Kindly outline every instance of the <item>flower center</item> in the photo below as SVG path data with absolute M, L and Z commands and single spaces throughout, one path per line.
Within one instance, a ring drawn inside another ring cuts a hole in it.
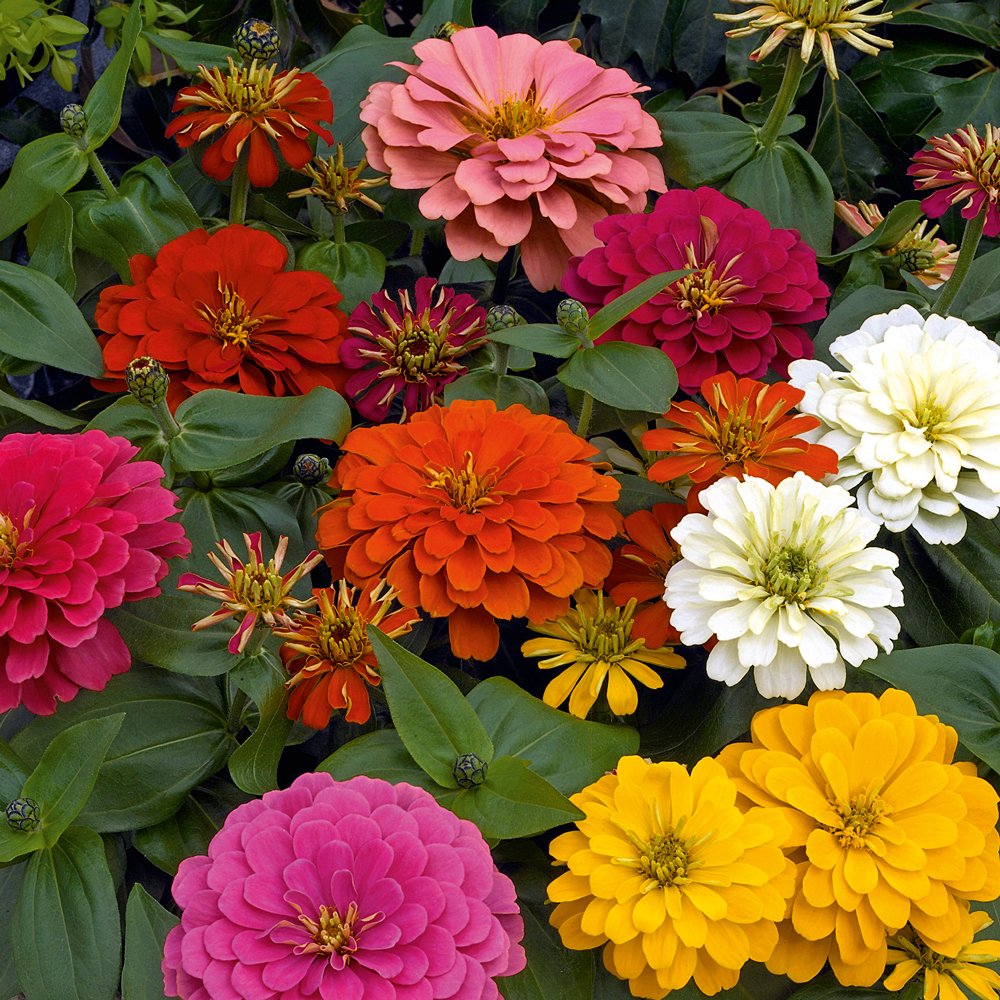
M 789 601 L 800 601 L 808 597 L 810 591 L 821 585 L 825 578 L 826 574 L 812 557 L 806 546 L 796 546 L 785 543 L 773 546 L 766 562 L 763 566 L 761 585 L 771 594 Z
M 644 639 L 632 640 L 633 616 L 637 603 L 633 597 L 622 607 L 604 608 L 604 592 L 597 592 L 597 610 L 592 617 L 583 606 L 576 605 L 576 613 L 580 624 L 571 636 L 581 652 L 580 662 L 601 661 L 615 663 L 628 656 L 645 645 Z
M 392 347 L 394 363 L 406 381 L 425 382 L 429 376 L 456 372 L 461 368 L 449 359 L 456 353 L 449 343 L 450 323 L 453 311 L 449 310 L 438 324 L 432 324 L 429 309 L 418 317 L 411 313 L 405 313 L 401 329 L 383 312 L 383 316 L 396 338 Z
M 547 109 L 536 104 L 533 85 L 524 97 L 515 97 L 505 98 L 500 104 L 492 104 L 486 114 L 479 119 L 478 125 L 486 138 L 493 140 L 518 138 L 550 124 L 552 119 Z
M 230 285 L 221 286 L 221 282 L 219 289 L 223 299 L 223 306 L 216 310 L 204 304 L 196 311 L 211 324 L 216 335 L 227 345 L 231 344 L 243 350 L 249 345 L 252 331 L 265 322 L 265 318 L 253 316 L 242 296 Z
M 867 847 L 866 837 L 878 824 L 882 816 L 888 816 L 891 812 L 888 804 L 875 793 L 852 799 L 849 804 L 837 803 L 835 807 L 843 819 L 843 828 L 831 830 L 843 847 Z
M 274 561 L 270 560 L 267 564 L 251 562 L 233 572 L 231 589 L 237 603 L 259 613 L 273 612 L 283 606 L 284 599 L 283 576 L 275 569 Z
M 928 222 L 924 220 L 908 232 L 904 236 L 896 245 L 885 252 L 899 269 L 911 273 L 930 272 L 955 249 L 954 245 L 947 244 L 935 237 L 939 227 L 935 226 L 927 230 Z
M 0 512 L 0 569 L 13 570 L 25 558 L 31 555 L 32 551 L 25 543 L 20 541 L 20 533 L 27 528 L 34 513 L 34 507 L 24 517 L 19 528 L 8 514 Z
M 669 290 L 677 301 L 677 307 L 691 312 L 696 319 L 704 315 L 714 315 L 721 309 L 732 302 L 737 294 L 746 288 L 738 277 L 728 277 L 729 272 L 738 257 L 732 257 L 719 272 L 717 261 L 713 260 L 706 265 L 699 263 L 693 244 L 686 244 L 687 267 L 693 268 L 693 272 L 670 286 Z
M 742 414 L 734 414 L 709 428 L 710 438 L 727 463 L 743 463 L 750 458 L 759 459 L 761 442 L 759 435 L 761 428 L 759 423 L 747 420 Z
M 842 20 L 845 9 L 851 6 L 857 0 L 771 0 L 768 5 L 786 14 L 794 21 L 802 21 L 804 27 L 815 29 L 827 27 Z
M 483 506 L 494 505 L 500 502 L 489 495 L 496 484 L 496 470 L 491 470 L 485 474 L 475 473 L 473 466 L 473 457 L 470 451 L 465 453 L 466 465 L 458 470 L 448 467 L 436 472 L 430 465 L 425 470 L 432 475 L 428 486 L 444 490 L 454 507 L 463 508 L 470 513 L 478 511 Z
M 351 956 L 358 950 L 358 940 L 364 930 L 384 920 L 384 914 L 379 912 L 367 917 L 360 917 L 356 902 L 352 902 L 342 918 L 336 908 L 320 905 L 316 920 L 300 912 L 298 920 L 312 936 L 312 942 L 295 946 L 294 953 L 300 955 L 336 955 L 341 957 L 344 965 L 348 964 Z
M 655 881 L 661 886 L 667 886 L 689 882 L 687 875 L 690 863 L 689 853 L 686 844 L 672 833 L 664 835 L 654 835 L 648 842 L 639 860 L 640 868 L 647 877 Z
M 280 105 L 298 85 L 299 70 L 295 68 L 280 73 L 276 79 L 276 66 L 258 64 L 255 58 L 249 66 L 237 66 L 230 56 L 228 69 L 225 73 L 218 67 L 210 68 L 198 67 L 203 83 L 194 94 L 180 94 L 177 102 L 202 107 L 206 106 L 229 115 L 228 119 L 210 127 L 200 134 L 205 136 L 218 129 L 231 127 L 240 117 L 257 117 Z M 273 134 L 273 130 L 265 120 L 258 122 L 264 130 Z
M 324 614 L 317 630 L 316 645 L 318 653 L 335 664 L 351 665 L 370 649 L 366 629 L 367 622 L 357 614 L 354 608 L 349 607 L 341 609 L 332 609 L 329 614 Z
M 936 441 L 943 433 L 941 425 L 947 421 L 948 413 L 944 408 L 937 404 L 933 394 L 915 408 L 913 426 L 923 429 L 924 437 L 929 441 Z
M 925 970 L 931 970 L 949 977 L 954 971 L 962 968 L 965 963 L 960 958 L 956 959 L 937 952 L 931 948 L 922 940 L 917 932 L 908 924 L 896 935 L 889 938 L 888 943 L 889 947 L 896 947 L 904 951 Z

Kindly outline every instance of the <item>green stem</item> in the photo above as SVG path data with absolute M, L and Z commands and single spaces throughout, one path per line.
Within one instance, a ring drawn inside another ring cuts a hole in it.
M 172 440 L 180 431 L 180 426 L 176 420 L 170 412 L 165 400 L 161 400 L 150 408 L 152 414 L 164 437 L 168 441 Z
M 86 154 L 89 165 L 104 192 L 110 199 L 117 195 L 117 190 L 113 182 L 98 158 L 95 152 L 91 151 Z
M 502 376 L 507 373 L 509 361 L 510 345 L 501 343 L 493 342 L 492 347 L 494 358 L 492 368 L 495 373 Z
M 226 726 L 227 731 L 235 737 L 240 732 L 243 727 L 243 716 L 249 703 L 249 698 L 241 689 L 237 688 L 232 694 Z
M 250 187 L 248 173 L 248 161 L 249 145 L 247 145 L 239 156 L 232 175 L 230 199 L 229 224 L 243 224 L 245 220 Z
M 774 103 L 764 124 L 757 133 L 757 141 L 761 146 L 770 147 L 775 145 L 782 127 L 795 102 L 800 82 L 804 72 L 805 66 L 798 49 L 789 49 L 784 74 Z
M 409 252 L 409 256 L 414 257 L 421 256 L 425 238 L 425 231 L 421 229 L 415 229 L 412 235 Z
M 333 242 L 340 245 L 346 244 L 345 226 L 345 222 L 343 214 L 339 212 L 333 215 Z
M 577 435 L 585 439 L 589 430 L 593 410 L 594 398 L 588 393 L 584 392 L 580 415 L 577 428 Z
M 517 254 L 517 246 L 512 246 L 498 264 L 492 296 L 493 304 L 502 306 L 506 301 L 509 284 L 516 264 Z
M 968 273 L 976 254 L 982 236 L 986 215 L 987 207 L 986 205 L 978 215 L 967 221 L 958 258 L 951 276 L 940 293 L 931 312 L 944 316 L 949 315 L 948 311 Z

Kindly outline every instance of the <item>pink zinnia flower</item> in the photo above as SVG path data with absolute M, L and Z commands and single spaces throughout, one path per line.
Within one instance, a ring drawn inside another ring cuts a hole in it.
M 307 997 L 323 1000 L 487 1000 L 501 997 L 492 978 L 511 975 L 524 968 L 523 927 L 512 882 L 498 871 L 478 828 L 443 808 L 425 790 L 362 776 L 338 783 L 328 773 L 303 774 L 289 787 L 235 808 L 208 847 L 208 855 L 183 860 L 173 884 L 173 898 L 184 911 L 181 922 L 167 937 L 163 965 L 166 995 L 187 1000 L 274 1000 Z
M 974 126 L 970 125 L 942 137 L 931 137 L 928 148 L 915 154 L 908 174 L 915 177 L 914 185 L 917 191 L 939 188 L 921 202 L 924 212 L 931 218 L 940 217 L 952 206 L 966 199 L 960 215 L 967 220 L 973 219 L 985 209 L 986 215 L 983 234 L 990 238 L 1000 234 L 1000 128 L 986 124 L 984 138 L 980 138 Z
M 117 630 L 104 616 L 105 610 L 159 594 L 158 582 L 167 574 L 166 558 L 187 555 L 190 549 L 181 525 L 167 520 L 177 512 L 175 495 L 161 485 L 163 469 L 152 461 L 129 462 L 139 449 L 123 439 L 94 429 L 80 434 L 11 434 L 0 439 L 0 712 L 22 705 L 37 715 L 53 714 L 57 701 L 70 701 L 81 689 L 102 690 L 112 676 L 130 669 L 130 653 Z
M 656 273 L 691 268 L 693 273 L 671 285 L 600 338 L 660 347 L 676 365 L 681 388 L 694 394 L 705 379 L 729 368 L 739 376 L 760 377 L 770 367 L 784 378 L 790 360 L 812 357 L 812 343 L 802 324 L 825 317 L 829 290 L 818 276 L 816 255 L 795 230 L 773 229 L 762 215 L 705 186 L 694 191 L 672 190 L 660 197 L 651 213 L 613 216 L 598 223 L 594 230 L 603 245 L 572 261 L 562 284 L 565 291 L 594 311 Z
M 582 254 L 596 245 L 592 225 L 613 211 L 639 211 L 646 205 L 646 191 L 664 191 L 663 169 L 654 155 L 639 150 L 663 145 L 658 125 L 632 95 L 644 91 L 622 69 L 605 69 L 561 40 L 543 43 L 523 33 L 500 37 L 488 26 L 461 30 L 448 39 L 427 39 L 413 46 L 420 65 L 397 64 L 409 74 L 404 84 L 376 83 L 362 103 L 363 137 L 372 167 L 389 174 L 392 187 L 427 190 L 418 203 L 427 219 L 445 218 L 447 247 L 457 260 L 483 257 L 498 262 L 511 247 L 520 243 L 525 274 L 538 290 L 555 288 L 571 254 Z
M 362 416 L 373 422 L 384 422 L 395 398 L 403 392 L 403 417 L 443 401 L 443 387 L 468 370 L 458 359 L 484 344 L 486 312 L 471 295 L 457 293 L 451 288 L 437 285 L 433 278 L 423 277 L 417 281 L 413 300 L 405 289 L 394 302 L 385 291 L 378 292 L 369 303 L 361 303 L 350 316 L 349 329 L 352 334 L 340 343 L 340 361 L 346 369 L 358 370 L 346 381 L 345 394 Z

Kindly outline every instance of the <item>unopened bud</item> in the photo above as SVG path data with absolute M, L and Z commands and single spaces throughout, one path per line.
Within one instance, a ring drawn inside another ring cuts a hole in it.
M 492 334 L 504 329 L 510 329 L 524 324 L 524 319 L 514 308 L 508 305 L 495 305 L 488 310 L 485 325 L 487 334 Z
M 458 757 L 453 768 L 453 775 L 458 785 L 462 788 L 468 789 L 477 787 L 483 784 L 485 780 L 488 766 L 486 762 L 473 753 L 467 753 Z
M 328 460 L 314 454 L 309 453 L 299 456 L 293 466 L 293 475 L 302 483 L 308 486 L 315 485 L 328 480 L 331 474 L 331 467 Z
M 126 367 L 125 378 L 128 390 L 141 404 L 149 408 L 157 407 L 165 398 L 169 384 L 169 377 L 161 364 L 156 360 L 146 355 L 132 360 Z
M 5 811 L 8 825 L 14 829 L 24 832 L 32 832 L 39 827 L 41 819 L 40 811 L 37 802 L 29 797 L 15 799 L 9 803 Z
M 59 117 L 60 127 L 65 134 L 74 138 L 81 138 L 85 133 L 88 121 L 85 109 L 80 104 L 68 104 L 62 110 Z
M 587 332 L 590 317 L 586 308 L 580 301 L 570 298 L 562 300 L 558 305 L 556 311 L 556 319 L 559 326 L 566 332 L 579 336 Z
M 236 31 L 234 35 L 234 44 L 238 52 L 245 62 L 250 62 L 254 59 L 264 61 L 272 59 L 279 51 L 280 37 L 274 26 L 267 22 L 260 19 L 252 18 L 243 22 Z

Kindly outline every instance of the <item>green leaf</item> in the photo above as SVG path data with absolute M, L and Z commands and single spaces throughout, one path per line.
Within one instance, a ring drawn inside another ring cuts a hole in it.
M 531 33 L 536 30 L 539 17 L 548 4 L 548 0 L 494 0 L 491 4 L 491 14 L 496 16 L 509 31 L 522 31 Z
M 179 924 L 179 918 L 166 910 L 137 882 L 129 894 L 126 907 L 124 966 L 122 970 L 121 993 L 122 1000 L 152 1000 L 163 996 L 164 985 L 161 967 L 165 939 L 170 930 Z
M 163 53 L 168 56 L 183 70 L 193 74 L 202 64 L 208 68 L 227 66 L 227 57 L 231 57 L 239 63 L 239 56 L 235 49 L 231 47 L 173 38 L 144 30 L 140 35 Z
M 581 13 L 600 18 L 599 48 L 604 61 L 615 66 L 622 66 L 634 53 L 639 56 L 647 73 L 651 76 L 670 65 L 671 37 L 669 18 L 670 4 L 651 3 L 646 0 L 584 0 L 580 5 Z
M 472 753 L 488 764 L 493 760 L 493 745 L 474 711 L 455 684 L 439 670 L 404 648 L 373 626 L 369 626 L 368 633 L 377 660 L 394 725 L 411 756 L 437 784 L 445 788 L 457 788 L 452 768 L 460 755 Z
M 367 733 L 348 742 L 316 766 L 315 770 L 329 772 L 336 780 L 345 780 L 360 775 L 377 775 L 381 778 L 392 783 L 404 782 L 423 788 L 432 794 L 441 794 L 442 790 L 413 759 L 407 751 L 397 731 L 392 728 Z
M 38 271 L 6 261 L 0 261 L 0 349 L 16 357 L 51 365 L 66 371 L 89 376 L 100 376 L 104 370 L 102 355 L 96 339 L 73 300 L 54 280 Z
M 425 4 L 421 18 L 411 37 L 415 41 L 432 36 L 439 25 L 444 22 L 450 21 L 467 27 L 473 25 L 471 6 L 471 0 L 432 0 Z
M 83 140 L 86 149 L 92 151 L 101 147 L 116 130 L 120 121 L 122 98 L 136 41 L 142 25 L 143 3 L 132 3 L 124 22 L 117 52 L 90 91 L 84 103 L 87 119 L 87 126 Z
M 989 12 L 983 5 L 966 0 L 959 2 L 942 3 L 936 2 L 917 10 L 911 9 L 903 10 L 895 15 L 893 25 L 909 25 L 922 26 L 968 38 L 980 45 L 997 41 L 997 30 L 994 21 Z
M 605 305 L 591 317 L 588 326 L 588 334 L 594 341 L 629 316 L 633 312 L 678 280 L 691 273 L 689 269 L 680 269 L 651 276 Z
M 5 804 L 21 795 L 23 786 L 29 775 L 31 770 L 6 741 L 0 740 L 0 799 Z
M 76 288 L 76 276 L 73 266 L 73 214 L 69 203 L 62 197 L 57 195 L 48 206 L 35 220 L 38 224 L 34 239 L 34 245 L 29 262 L 30 267 L 47 275 L 59 284 L 68 295 L 73 296 Z
M 37 852 L 27 863 L 22 890 L 14 913 L 13 924 L 14 963 L 21 986 L 33 1000 L 112 1000 L 118 985 L 121 949 L 120 923 L 114 883 L 109 870 L 102 838 L 91 830 L 73 826 L 53 848 Z
M 676 498 L 667 492 L 660 484 L 654 483 L 642 476 L 615 471 L 609 474 L 621 484 L 621 491 L 616 506 L 623 516 L 627 516 L 635 511 L 649 509 L 657 503 L 676 502 Z
M 718 185 L 728 180 L 736 171 L 750 160 L 757 148 L 756 131 L 753 126 L 732 116 L 713 112 L 685 111 L 662 111 L 654 114 L 662 130 L 664 143 L 661 153 L 665 171 L 669 177 L 685 187 L 694 188 L 703 185 Z
M 444 396 L 447 405 L 457 399 L 492 399 L 500 410 L 515 404 L 525 405 L 532 413 L 548 414 L 549 410 L 548 398 L 540 385 L 535 380 L 509 375 L 500 375 L 491 370 L 482 370 L 465 375 L 446 386 Z
M 528 324 L 508 329 L 502 329 L 489 335 L 488 339 L 493 342 L 509 345 L 551 357 L 566 358 L 582 348 L 582 343 L 579 337 L 565 331 L 556 324 Z
M 348 243 L 340 244 L 328 241 L 310 244 L 298 252 L 296 259 L 296 268 L 321 272 L 329 278 L 344 297 L 339 307 L 349 314 L 362 302 L 381 289 L 384 282 L 386 259 L 381 250 L 363 243 Z
M 0 383 L 0 413 L 7 411 L 22 415 L 43 426 L 50 427 L 61 430 L 75 430 L 83 425 L 83 421 L 62 412 L 38 400 L 23 399 L 6 390 Z
M 1000 248 L 980 255 L 972 263 L 949 311 L 951 315 L 961 317 L 969 322 L 994 317 L 994 297 L 1000 290 Z
M 733 10 L 729 0 L 684 0 L 674 22 L 673 61 L 677 68 L 686 73 L 697 87 L 703 86 L 712 75 L 725 53 L 727 41 L 724 32 L 719 30 L 719 22 L 712 16 L 717 13 L 728 13 Z
M 949 84 L 937 90 L 934 97 L 941 111 L 922 131 L 925 136 L 946 134 L 971 123 L 981 132 L 986 124 L 1000 121 L 1000 81 L 996 72 L 989 72 L 971 79 Z
M 833 309 L 821 326 L 814 340 L 814 350 L 816 359 L 838 367 L 829 352 L 830 346 L 839 336 L 859 330 L 865 320 L 874 315 L 887 312 L 906 304 L 921 308 L 925 303 L 914 293 L 874 287 L 859 288 Z
M 893 207 L 883 221 L 872 232 L 841 252 L 820 258 L 822 264 L 831 264 L 870 248 L 888 249 L 894 246 L 922 218 L 923 214 L 920 202 L 916 200 L 910 200 L 899 203 Z
M 904 1000 L 913 1000 L 904 992 L 890 994 L 886 991 L 874 988 L 867 989 L 859 988 L 846 988 L 838 983 L 832 974 L 825 972 L 805 986 L 793 990 L 788 1000 L 885 1000 L 889 996 L 894 996 Z
M 0 868 L 0 996 L 13 997 L 21 992 L 14 965 L 13 929 L 12 922 L 14 909 L 22 887 L 25 871 L 27 866 L 26 861 Z
M 590 394 L 597 400 L 619 408 L 658 414 L 665 414 L 678 387 L 676 369 L 668 357 L 658 348 L 623 342 L 608 342 L 573 355 L 558 373 L 559 380 L 568 386 Z

